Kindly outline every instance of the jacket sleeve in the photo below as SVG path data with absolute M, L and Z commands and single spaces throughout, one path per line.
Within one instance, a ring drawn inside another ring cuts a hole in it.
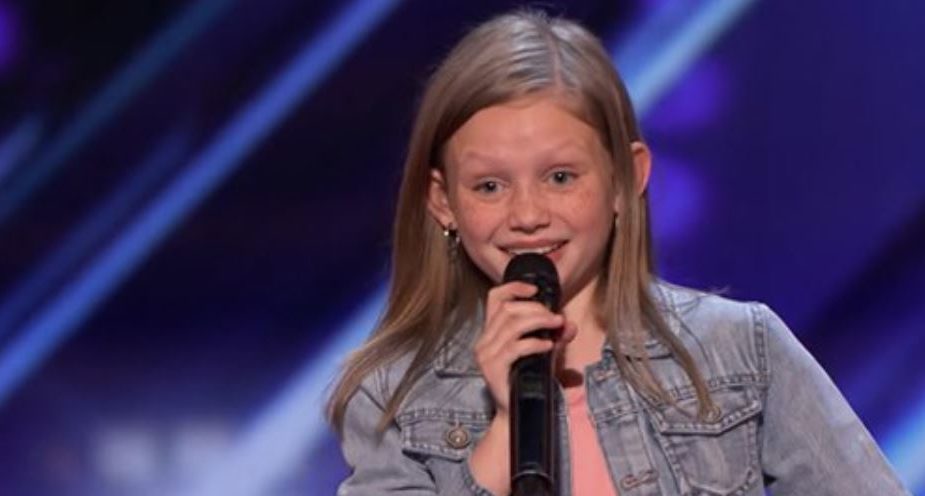
M 761 445 L 761 458 L 765 477 L 772 494 L 778 496 L 814 494 L 821 496 L 830 495 L 887 496 L 908 494 L 871 436 L 829 377 L 778 316 L 767 307 L 759 304 L 756 320 L 764 339 L 760 339 L 759 354 L 763 354 L 768 381 L 765 403 Z
M 391 423 L 383 433 L 377 432 L 377 425 L 384 411 L 382 398 L 375 394 L 376 388 L 365 382 L 349 401 L 346 409 L 341 440 L 342 453 L 351 470 L 350 475 L 339 485 L 337 496 L 379 496 L 385 494 L 394 494 L 403 496 L 458 495 L 492 496 L 490 492 L 477 485 L 468 468 L 468 460 L 462 461 L 454 471 L 455 475 L 444 481 L 442 486 L 438 487 L 425 459 L 410 456 L 402 451 L 401 432 L 397 424 Z
M 342 453 L 352 473 L 342 482 L 337 491 L 337 496 L 369 496 L 393 493 L 410 496 L 437 494 L 436 488 L 424 465 L 404 455 L 400 448 L 400 433 L 397 426 L 391 424 L 383 433 L 377 432 L 377 424 L 383 412 L 382 403 L 375 398 L 370 389 L 369 385 L 364 383 L 349 401 L 345 412 L 341 442 Z

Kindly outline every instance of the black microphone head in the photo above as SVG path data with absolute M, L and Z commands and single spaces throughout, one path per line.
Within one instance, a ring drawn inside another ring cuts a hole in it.
M 503 283 L 517 281 L 526 282 L 537 286 L 538 292 L 532 299 L 540 302 L 554 312 L 558 312 L 561 298 L 561 292 L 558 274 L 554 263 L 546 256 L 534 253 L 527 253 L 514 256 L 506 266 L 503 277 Z

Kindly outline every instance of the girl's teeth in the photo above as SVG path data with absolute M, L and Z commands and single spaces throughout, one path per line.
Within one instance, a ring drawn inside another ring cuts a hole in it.
M 528 253 L 535 253 L 543 255 L 555 250 L 559 245 L 552 246 L 536 249 L 514 250 L 509 250 L 512 254 L 517 255 Z

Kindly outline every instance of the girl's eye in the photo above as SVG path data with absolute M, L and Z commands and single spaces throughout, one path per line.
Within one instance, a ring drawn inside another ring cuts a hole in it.
M 495 181 L 489 181 L 484 181 L 476 185 L 475 189 L 479 192 L 486 193 L 493 193 L 497 192 L 500 188 L 499 184 Z
M 575 178 L 575 174 L 571 172 L 565 171 L 557 171 L 552 174 L 551 178 L 554 183 L 559 184 L 566 184 L 570 182 Z

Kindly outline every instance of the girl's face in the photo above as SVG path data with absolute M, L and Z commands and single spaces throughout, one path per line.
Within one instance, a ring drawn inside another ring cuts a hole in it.
M 446 175 L 433 169 L 429 197 L 429 210 L 443 226 L 456 227 L 467 256 L 495 283 L 500 283 L 507 263 L 516 253 L 535 252 L 546 254 L 557 266 L 565 301 L 596 281 L 602 271 L 606 248 L 618 209 L 618 197 L 612 185 L 611 158 L 594 129 L 574 115 L 557 98 L 533 96 L 486 108 L 473 115 L 450 139 L 445 150 Z

